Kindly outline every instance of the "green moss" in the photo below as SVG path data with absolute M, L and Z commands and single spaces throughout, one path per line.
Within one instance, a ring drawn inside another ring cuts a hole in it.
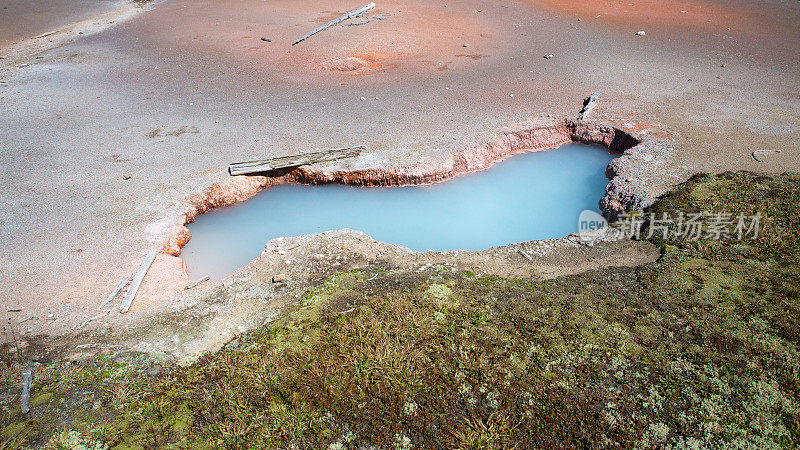
M 37 407 L 41 405 L 49 402 L 53 399 L 54 395 L 52 392 L 48 392 L 37 395 L 30 400 L 30 407 Z
M 28 436 L 34 433 L 37 423 L 36 419 L 31 419 L 27 420 L 12 423 L 3 427 L 0 434 L 5 442 L 22 437 Z
M 726 211 L 732 214 L 761 212 L 766 219 L 764 233 L 758 240 L 691 241 L 651 239 L 663 249 L 660 261 L 635 268 L 609 268 L 547 281 L 513 280 L 436 268 L 423 272 L 371 270 L 369 278 L 361 270 L 337 274 L 302 295 L 298 305 L 262 329 L 237 338 L 237 343 L 156 378 L 133 377 L 116 385 L 115 418 L 95 435 L 123 448 L 180 447 L 399 447 L 403 446 L 469 448 L 622 446 L 793 447 L 800 439 L 800 230 L 800 179 L 790 176 L 771 178 L 741 173 L 695 177 L 655 204 L 652 212 Z M 103 380 L 107 366 L 70 378 Z

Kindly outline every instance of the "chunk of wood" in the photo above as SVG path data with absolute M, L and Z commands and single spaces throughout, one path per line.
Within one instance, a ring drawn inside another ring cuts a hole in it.
M 125 278 L 121 280 L 115 288 L 111 292 L 107 298 L 98 308 L 102 308 L 112 301 L 119 293 L 132 279 L 134 274 L 132 273 Z
M 294 167 L 321 162 L 331 161 L 345 158 L 358 156 L 362 150 L 366 150 L 365 146 L 339 149 L 274 158 L 229 164 L 228 172 L 232 176 L 266 172 L 283 168 Z
M 300 38 L 296 40 L 292 43 L 293 46 L 314 35 L 315 34 L 341 22 L 358 16 L 371 9 L 375 7 L 375 3 L 372 2 L 359 8 L 342 15 L 335 19 L 317 28 Z
M 597 103 L 600 93 L 591 93 L 589 97 L 584 100 L 583 108 L 581 110 L 578 115 L 578 119 L 581 120 L 588 116 L 595 107 Z
M 137 293 L 142 281 L 158 252 L 158 251 L 154 249 L 149 251 L 138 269 L 132 278 L 130 288 L 128 289 L 121 305 L 120 312 L 123 313 L 127 313 Z
M 200 279 L 193 282 L 188 283 L 184 288 L 184 290 L 188 290 L 200 285 L 209 280 L 211 278 L 208 276 L 204 276 L 204 277 Z

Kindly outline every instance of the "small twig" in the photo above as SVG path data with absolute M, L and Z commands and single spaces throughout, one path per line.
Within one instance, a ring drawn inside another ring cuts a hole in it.
M 83 327 L 94 320 L 105 317 L 109 314 L 110 314 L 111 310 L 103 314 L 100 314 L 90 318 L 85 321 L 75 328 L 79 329 Z
M 16 339 L 11 318 L 9 318 L 8 321 L 9 328 L 12 338 L 17 355 L 18 363 L 21 367 L 22 365 L 21 351 Z
M 347 26 L 357 26 L 366 24 L 370 22 L 370 20 L 365 20 L 367 21 L 360 22 L 348 23 Z
M 32 320 L 38 320 L 38 318 L 32 315 L 27 318 L 17 323 L 18 325 L 26 322 Z
M 184 288 L 184 290 L 188 290 L 200 285 L 209 280 L 211 278 L 208 276 L 204 276 L 204 277 L 196 281 L 188 283 Z
M 33 38 L 31 39 L 38 39 L 49 36 L 56 33 L 58 31 L 52 31 L 36 36 Z

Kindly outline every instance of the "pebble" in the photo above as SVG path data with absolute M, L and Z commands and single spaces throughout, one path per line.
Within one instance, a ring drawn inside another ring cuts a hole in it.
M 551 59 L 555 56 L 551 54 L 548 54 L 543 57 L 546 59 Z
M 637 31 L 635 34 L 635 35 L 640 36 L 644 36 L 646 35 L 645 31 Z

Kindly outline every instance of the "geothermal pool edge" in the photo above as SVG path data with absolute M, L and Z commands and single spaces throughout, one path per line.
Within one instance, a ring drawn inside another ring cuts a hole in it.
M 654 171 L 653 167 L 667 169 L 672 159 L 673 145 L 667 134 L 654 127 L 631 124 L 625 129 L 596 122 L 544 117 L 510 127 L 483 144 L 465 147 L 448 158 L 443 158 L 439 164 L 392 167 L 357 166 L 349 169 L 341 168 L 342 163 L 320 164 L 302 167 L 279 176 L 239 176 L 225 182 L 215 184 L 185 200 L 183 209 L 178 214 L 152 226 L 153 241 L 162 241 L 161 253 L 180 257 L 182 247 L 192 238 L 188 226 L 198 216 L 213 208 L 225 206 L 246 200 L 269 187 L 285 183 L 320 184 L 333 183 L 356 186 L 407 186 L 442 182 L 460 175 L 486 170 L 496 163 L 518 153 L 551 149 L 570 142 L 600 145 L 619 154 L 607 167 L 606 176 L 609 180 L 605 193 L 599 201 L 599 206 L 604 215 L 611 220 L 630 210 L 641 210 L 651 204 L 670 187 L 683 180 L 680 176 L 664 176 L 664 170 Z

